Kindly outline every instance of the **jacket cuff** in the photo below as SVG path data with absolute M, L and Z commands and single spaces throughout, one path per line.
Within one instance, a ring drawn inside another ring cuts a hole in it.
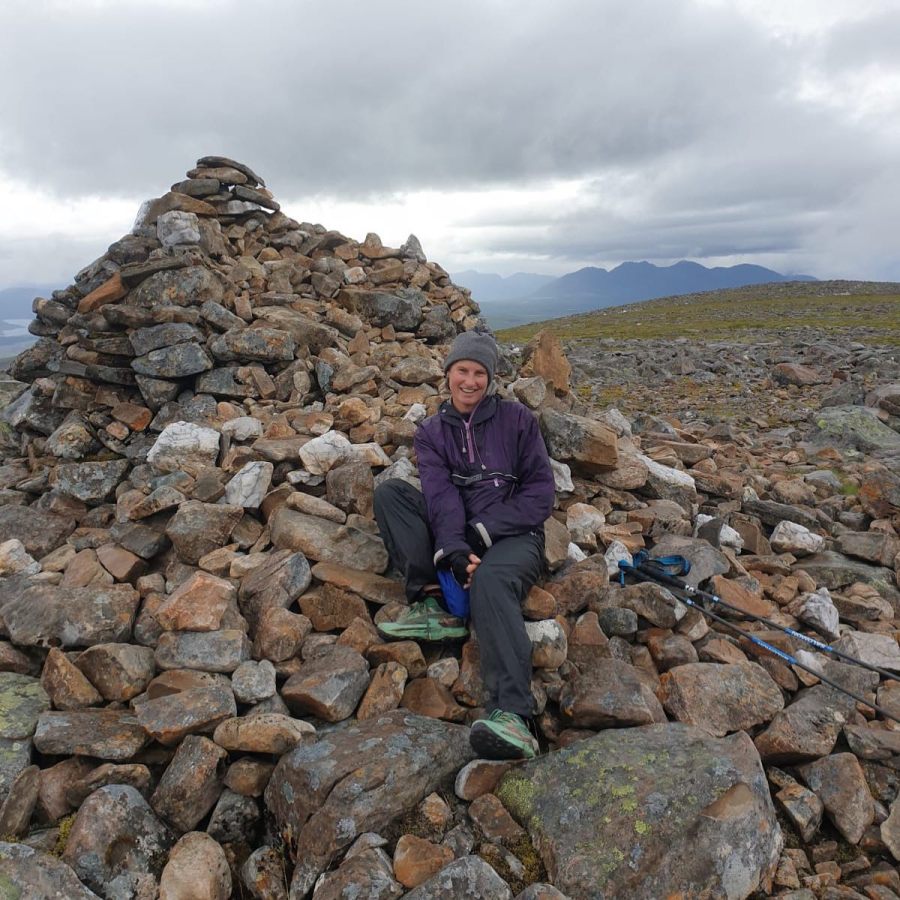
M 488 549 L 492 547 L 493 542 L 487 529 L 483 522 L 475 522 L 472 526 L 481 539 L 484 544 L 486 549 Z
M 445 559 L 453 553 L 459 551 L 464 551 L 467 555 L 472 552 L 470 547 L 463 541 L 458 543 L 452 543 L 445 547 L 438 548 L 433 557 L 433 565 L 437 568 L 440 562 Z

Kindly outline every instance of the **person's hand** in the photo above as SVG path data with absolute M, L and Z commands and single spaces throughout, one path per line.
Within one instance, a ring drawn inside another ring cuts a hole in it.
M 449 569 L 456 581 L 463 586 L 467 586 L 469 579 L 469 572 L 468 570 L 471 563 L 469 558 L 475 555 L 462 550 L 458 550 L 451 553 L 440 562 L 439 566 Z
M 464 588 L 470 588 L 472 577 L 482 560 L 474 553 L 469 553 L 466 568 L 467 577 L 465 583 L 463 584 Z

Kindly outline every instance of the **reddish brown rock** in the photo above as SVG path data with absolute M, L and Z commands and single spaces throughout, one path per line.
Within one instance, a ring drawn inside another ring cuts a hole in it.
M 188 669 L 171 669 L 163 672 L 152 680 L 148 686 L 146 693 L 147 699 L 154 699 L 196 688 L 209 688 L 214 687 L 231 688 L 227 676 L 220 674 Z
M 455 781 L 454 790 L 457 796 L 464 801 L 471 801 L 484 794 L 491 793 L 499 782 L 502 776 L 517 763 L 505 761 L 492 761 L 477 759 L 466 764 L 458 773 Z
M 224 772 L 224 762 L 227 756 L 226 751 L 208 739 L 190 734 L 182 742 L 164 773 L 150 801 L 157 814 L 181 832 L 189 831 L 196 826 L 213 807 L 222 789 L 221 777 Z
M 453 696 L 461 703 L 470 707 L 476 707 L 483 706 L 487 700 L 487 691 L 481 677 L 480 664 L 480 653 L 477 641 L 469 640 L 463 645 L 459 676 L 451 689 Z
M 603 659 L 597 661 L 586 673 L 565 684 L 560 694 L 560 707 L 564 715 L 574 726 L 594 729 L 648 724 L 666 721 L 665 713 L 657 698 L 644 682 L 635 667 L 615 659 Z
M 601 557 L 599 562 L 591 557 L 564 570 L 563 574 L 557 575 L 545 584 L 545 589 L 555 598 L 559 614 L 572 615 L 585 611 L 591 603 L 599 603 L 609 583 L 608 569 L 605 560 Z
M 365 656 L 371 647 L 382 642 L 371 619 L 355 618 L 341 634 L 336 643 L 350 647 Z
M 827 384 L 830 380 L 830 374 L 824 373 L 814 368 L 791 362 L 777 363 L 773 370 L 773 376 L 780 384 L 788 384 L 806 387 L 819 384 Z
M 410 678 L 415 680 L 426 672 L 426 663 L 420 645 L 414 641 L 407 640 L 376 644 L 369 648 L 366 655 L 368 661 L 375 666 L 388 662 L 396 662 L 405 668 Z
M 259 620 L 253 642 L 253 657 L 257 659 L 267 659 L 273 662 L 281 662 L 299 654 L 303 642 L 312 629 L 312 624 L 306 616 L 299 615 L 281 607 L 270 607 L 263 612 Z
M 228 900 L 232 895 L 232 883 L 231 872 L 225 852 L 215 840 L 203 832 L 189 832 L 182 837 L 172 849 L 167 863 L 161 874 L 159 890 L 159 900 Z
M 816 685 L 804 691 L 788 706 L 774 717 L 770 725 L 753 739 L 763 761 L 776 764 L 801 762 L 825 756 L 832 751 L 842 728 L 850 718 L 855 707 L 854 701 L 838 691 L 823 685 Z
M 555 597 L 549 592 L 536 585 L 529 590 L 522 606 L 523 615 L 528 619 L 538 621 L 553 618 L 557 612 L 557 605 Z
M 433 679 L 425 677 L 412 680 L 406 686 L 401 701 L 402 706 L 418 714 L 454 722 L 463 722 L 466 715 L 465 709 L 457 704 L 451 692 L 444 686 Z
M 127 701 L 143 692 L 155 673 L 154 653 L 151 648 L 121 643 L 96 644 L 79 655 L 75 664 L 107 701 Z
M 736 607 L 742 612 L 763 617 L 771 617 L 777 614 L 778 608 L 775 604 L 767 600 L 759 594 L 753 592 L 738 582 L 717 574 L 711 580 L 711 591 L 723 600 Z
M 308 591 L 299 600 L 300 611 L 312 622 L 314 630 L 322 632 L 344 629 L 356 618 L 367 619 L 369 615 L 365 602 L 359 595 L 341 589 L 327 582 L 321 589 Z
M 651 634 L 647 636 L 646 644 L 657 670 L 663 672 L 676 667 L 682 667 L 698 661 L 698 655 L 692 643 L 682 635 L 673 633 L 665 629 L 653 629 Z
M 110 573 L 117 582 L 133 583 L 146 571 L 146 562 L 135 554 L 116 544 L 105 544 L 97 549 L 97 558 L 106 571 Z
M 409 834 L 404 834 L 399 838 L 394 852 L 393 865 L 394 876 L 404 887 L 411 889 L 421 884 L 453 860 L 453 851 L 448 847 L 437 845 L 425 839 Z
M 571 373 L 571 367 L 558 339 L 549 329 L 541 329 L 528 343 L 523 351 L 523 362 L 520 368 L 520 377 L 540 376 L 557 396 L 565 396 L 570 390 L 569 380 Z
M 237 760 L 229 766 L 224 778 L 224 783 L 227 788 L 243 796 L 254 797 L 261 797 L 274 769 L 274 764 L 247 756 Z
M 124 284 L 120 273 L 116 272 L 111 278 L 82 298 L 79 302 L 77 310 L 81 314 L 89 313 L 107 304 L 116 302 L 124 298 L 128 292 L 128 287 Z
M 874 820 L 875 808 L 863 771 L 856 757 L 850 753 L 838 753 L 815 761 L 797 769 L 809 788 L 815 792 L 823 804 L 826 814 L 849 843 L 858 844 L 866 829 Z
M 236 602 L 237 589 L 231 582 L 199 570 L 175 589 L 156 611 L 155 616 L 160 625 L 167 631 L 214 631 L 220 628 L 225 611 Z
M 507 845 L 513 844 L 525 836 L 525 831 L 515 821 L 503 805 L 497 796 L 492 793 L 486 793 L 473 800 L 469 808 L 469 814 L 476 826 L 487 840 Z
M 725 639 L 719 638 L 714 638 L 703 644 L 699 651 L 699 657 L 702 662 L 729 664 L 735 664 L 747 662 L 747 658 L 741 649 Z
M 359 571 L 329 562 L 317 562 L 312 570 L 312 574 L 316 579 L 353 592 L 367 600 L 380 605 L 384 605 L 392 601 L 407 603 L 403 586 L 397 582 L 369 572 Z
M 243 717 L 227 719 L 217 726 L 213 735 L 213 741 L 226 750 L 280 755 L 292 749 L 301 741 L 315 736 L 315 728 L 307 722 L 287 716 L 273 713 L 266 713 Z
M 61 711 L 73 710 L 102 704 L 103 698 L 94 686 L 74 663 L 70 661 L 64 652 L 56 648 L 50 649 L 41 674 L 41 684 L 50 698 L 54 708 Z
M 65 567 L 60 585 L 67 588 L 84 587 L 93 584 L 113 584 L 113 577 L 100 563 L 95 550 L 89 548 L 80 551 L 73 556 Z
M 167 746 L 174 746 L 187 735 L 202 732 L 210 732 L 221 722 L 236 715 L 237 710 L 233 693 L 227 686 L 212 686 L 194 688 L 144 701 L 135 705 L 135 712 L 138 723 L 154 739 Z
M 124 402 L 116 405 L 109 411 L 113 418 L 127 426 L 130 430 L 140 432 L 145 430 L 152 420 L 153 414 L 148 408 L 129 402 Z
M 65 712 L 55 711 L 43 713 L 39 718 L 34 737 L 34 745 L 40 752 L 52 755 L 81 755 L 116 761 L 126 761 L 135 755 L 148 741 L 148 735 L 136 722 L 132 711 L 117 709 L 86 709 Z
M 40 787 L 40 768 L 33 764 L 20 771 L 13 779 L 5 798 L 0 806 L 0 834 L 6 842 L 26 834 L 38 800 Z
M 748 730 L 759 724 L 768 722 L 785 706 L 781 691 L 761 667 L 752 663 L 741 663 L 733 665 L 720 665 L 712 663 L 694 663 L 673 668 L 661 677 L 658 696 L 668 714 L 678 721 L 693 725 L 715 736 L 723 736 L 733 731 Z
M 400 704 L 403 697 L 408 675 L 407 669 L 399 663 L 391 661 L 379 664 L 373 673 L 370 683 L 359 705 L 356 715 L 359 720 L 365 720 L 397 708 Z
M 74 756 L 41 770 L 36 815 L 36 819 L 40 824 L 53 825 L 72 811 L 73 805 L 68 802 L 67 794 L 72 785 L 88 774 L 94 766 L 89 760 Z

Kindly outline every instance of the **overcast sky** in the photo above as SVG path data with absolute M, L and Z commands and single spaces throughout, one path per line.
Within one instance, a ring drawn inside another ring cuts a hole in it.
M 243 160 L 264 177 L 287 213 L 361 239 L 371 230 L 392 246 L 417 233 L 428 256 L 449 269 L 560 274 L 582 267 L 646 259 L 663 265 L 686 257 L 710 266 L 753 261 L 791 274 L 900 280 L 900 0 L 402 0 L 319 2 L 287 0 L 2 0 L 0 15 L 0 285 L 65 283 L 129 229 L 141 200 L 164 193 L 203 154 L 220 154 Z

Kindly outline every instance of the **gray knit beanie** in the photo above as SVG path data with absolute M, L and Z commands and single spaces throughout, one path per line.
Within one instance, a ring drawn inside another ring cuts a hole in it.
M 461 360 L 471 360 L 477 362 L 487 370 L 489 379 L 493 381 L 499 356 L 499 352 L 495 341 L 490 335 L 473 331 L 468 331 L 459 334 L 455 339 L 445 360 L 444 369 L 445 374 L 454 363 Z

